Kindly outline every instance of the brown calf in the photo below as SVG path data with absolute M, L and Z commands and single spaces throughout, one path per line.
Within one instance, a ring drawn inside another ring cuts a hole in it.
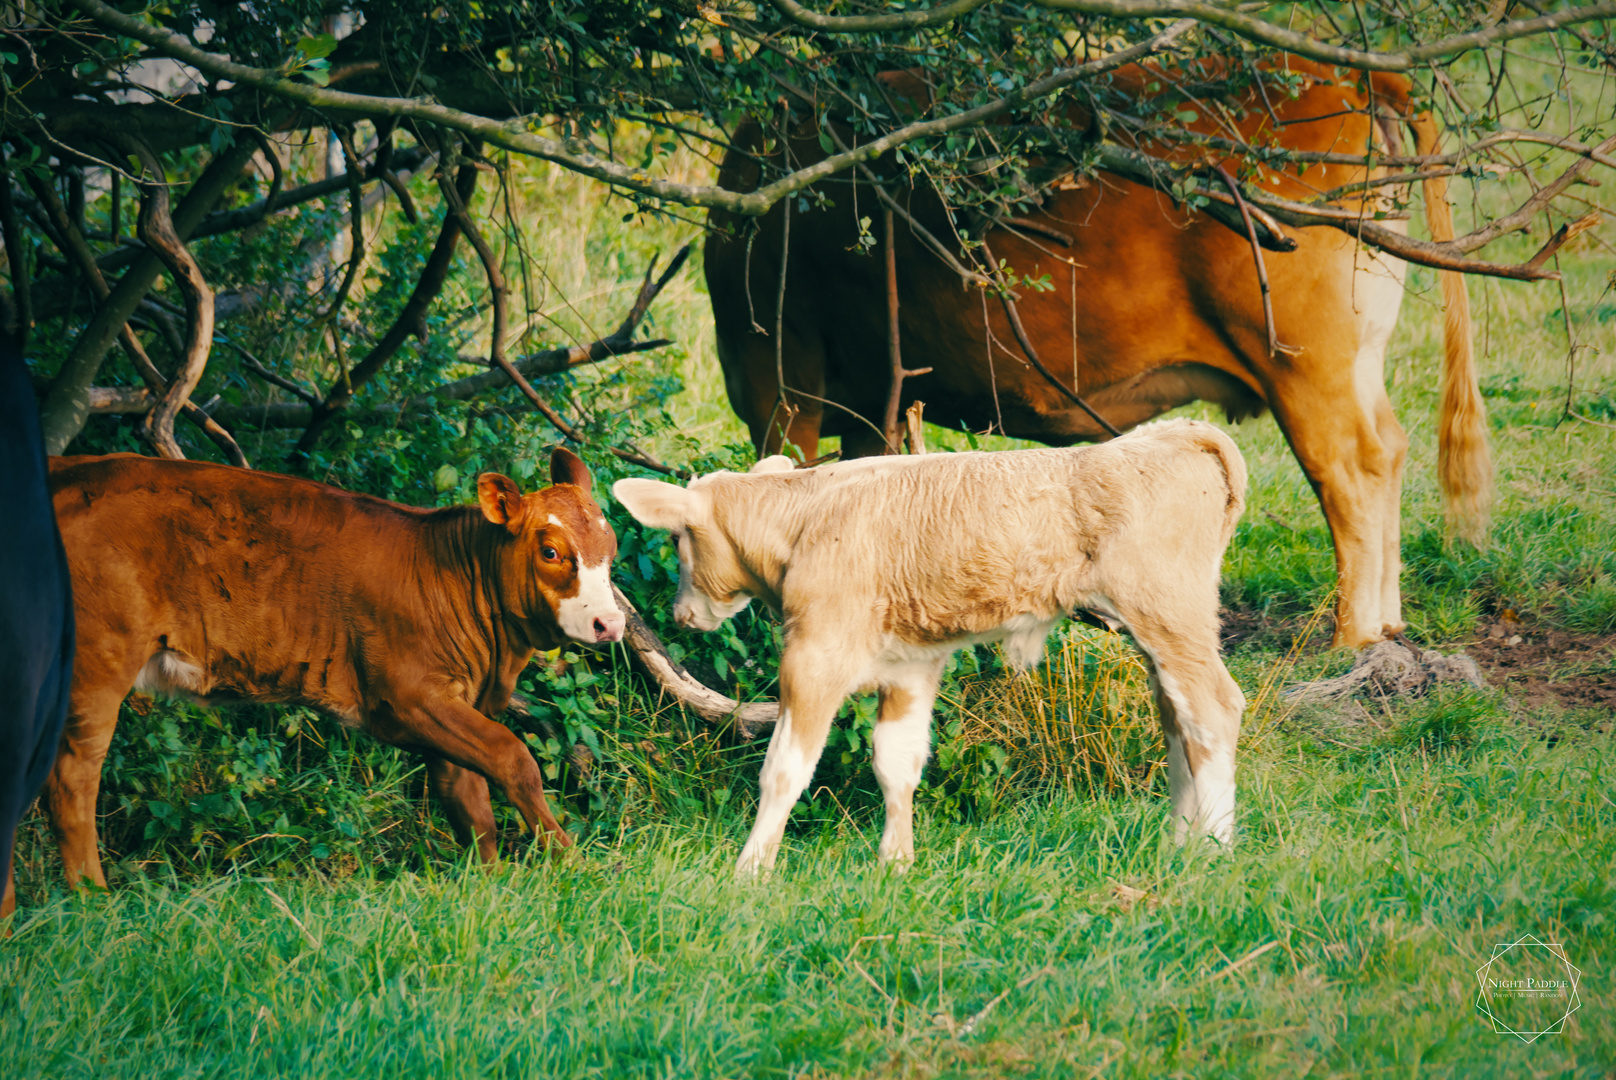
M 96 848 L 95 807 L 103 763 L 124 697 L 135 688 L 207 701 L 292 703 L 312 707 L 425 756 L 430 780 L 463 844 L 475 842 L 484 862 L 496 858 L 488 782 L 499 784 L 543 842 L 571 844 L 545 802 L 541 772 L 522 740 L 494 719 L 507 705 L 518 675 L 535 650 L 553 648 L 570 639 L 592 644 L 620 640 L 625 625 L 607 579 L 617 540 L 590 493 L 590 472 L 573 453 L 557 447 L 551 461 L 554 486 L 525 495 L 503 474 L 478 477 L 479 508 L 415 509 L 306 480 L 209 464 L 124 455 L 53 459 L 50 484 L 74 583 L 79 650 L 60 755 L 47 786 L 48 807 L 69 881 L 106 884 Z

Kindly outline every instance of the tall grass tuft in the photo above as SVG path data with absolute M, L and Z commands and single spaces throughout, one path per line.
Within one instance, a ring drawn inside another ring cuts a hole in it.
M 1156 775 L 1165 765 L 1165 753 L 1150 686 L 1149 673 L 1141 656 L 1124 637 L 1073 623 L 1049 645 L 1042 665 L 1026 673 L 1012 673 L 1002 667 L 984 677 L 960 679 L 953 694 L 942 697 L 941 704 L 956 711 L 957 720 L 945 728 L 964 752 L 996 747 L 1003 753 L 1002 779 L 1007 787 L 1098 794 L 1130 795 L 1149 790 Z

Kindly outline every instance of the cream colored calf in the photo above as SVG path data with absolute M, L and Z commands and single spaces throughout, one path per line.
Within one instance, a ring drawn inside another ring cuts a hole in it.
M 785 458 L 768 458 L 749 474 L 716 473 L 681 486 L 639 478 L 617 481 L 613 493 L 642 524 L 672 531 L 682 567 L 674 617 L 683 626 L 712 631 L 756 596 L 785 616 L 785 641 L 780 670 L 780 718 L 761 771 L 759 815 L 737 863 L 741 874 L 772 867 L 791 806 L 809 783 L 835 715 L 848 694 L 875 687 L 881 695 L 873 743 L 875 771 L 884 794 L 887 824 L 878 850 L 882 862 L 913 858 L 912 798 L 929 752 L 931 710 L 943 662 L 958 647 L 1000 640 L 1012 662 L 1025 666 L 1037 662 L 1053 624 L 1070 612 L 1130 634 L 1147 660 L 1165 735 L 1177 838 L 1204 832 L 1227 844 L 1233 835 L 1235 745 L 1245 699 L 1219 658 L 1217 609 L 1220 562 L 1244 503 L 1246 467 L 1235 445 L 1211 424 L 1180 420 L 1148 425 L 1112 442 L 1085 448 L 873 458 L 793 472 Z

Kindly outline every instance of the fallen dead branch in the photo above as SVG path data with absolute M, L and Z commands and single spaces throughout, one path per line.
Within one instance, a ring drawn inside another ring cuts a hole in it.
M 672 659 L 658 637 L 641 618 L 631 602 L 614 586 L 613 591 L 619 606 L 627 618 L 624 640 L 636 667 L 672 697 L 712 724 L 732 724 L 737 736 L 746 740 L 753 738 L 759 728 L 777 722 L 779 705 L 773 701 L 743 704 L 702 684 Z

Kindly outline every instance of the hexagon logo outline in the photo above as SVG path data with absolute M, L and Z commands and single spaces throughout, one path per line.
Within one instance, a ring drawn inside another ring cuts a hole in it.
M 1566 958 L 1563 943 L 1543 942 L 1528 933 L 1515 942 L 1495 943 L 1491 957 L 1477 969 L 1478 990 L 1475 1002 L 1477 1009 L 1491 1021 L 1495 1032 L 1517 1036 L 1529 1045 L 1545 1035 L 1562 1033 L 1569 1018 L 1581 1006 L 1579 990 L 1581 972 Z M 1566 978 L 1509 978 L 1507 965 L 1533 962 L 1547 964 L 1555 971 L 1563 970 Z M 1528 1024 L 1515 1016 L 1522 1002 L 1532 1002 Z M 1516 1008 L 1505 1008 L 1506 1001 Z

